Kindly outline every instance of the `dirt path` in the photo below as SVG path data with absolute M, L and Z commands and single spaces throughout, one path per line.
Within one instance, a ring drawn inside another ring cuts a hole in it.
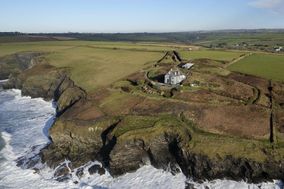
M 245 56 L 241 56 L 236 59 L 235 59 L 227 64 L 225 65 L 225 69 L 226 68 L 231 65 L 241 60 L 254 54 L 255 53 L 249 53 L 247 54 L 243 55 Z

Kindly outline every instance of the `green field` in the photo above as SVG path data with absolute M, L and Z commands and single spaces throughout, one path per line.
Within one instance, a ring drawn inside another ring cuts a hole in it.
M 263 54 L 254 54 L 254 55 L 247 57 L 236 63 L 229 66 L 228 68 L 229 70 L 258 76 L 278 81 L 284 81 L 284 56 L 279 55 Z
M 173 47 L 162 44 L 139 44 L 123 42 L 105 42 L 71 41 L 47 41 L 43 42 L 35 42 L 13 43 L 0 43 L 0 57 L 3 56 L 26 51 L 34 51 L 47 52 L 48 54 L 44 55 L 50 64 L 60 68 L 66 68 L 70 71 L 71 77 L 78 85 L 88 91 L 92 91 L 99 87 L 108 85 L 128 75 L 146 67 L 148 63 L 154 62 L 160 59 L 164 55 L 164 51 L 168 50 L 172 50 Z
M 75 41 L 52 41 L 30 42 L 4 43 L 0 43 L 0 57 L 20 52 L 31 51 L 47 52 L 48 54 L 44 55 L 50 64 L 60 68 L 67 68 L 70 72 L 71 77 L 76 83 L 87 91 L 92 91 L 99 87 L 106 86 L 122 78 L 146 67 L 160 59 L 166 51 L 177 50 L 183 59 L 192 59 L 205 58 L 217 60 L 232 61 L 247 52 L 212 50 L 202 49 L 200 50 L 186 51 L 189 46 L 179 44 L 167 43 L 144 43 L 122 42 L 105 42 L 83 41 L 73 40 Z M 259 54 L 250 57 L 230 66 L 230 70 L 242 72 L 261 76 L 277 80 L 284 80 L 283 76 L 284 64 L 284 56 L 268 55 L 263 55 Z
M 108 85 L 118 80 L 147 66 L 147 63 L 154 62 L 160 58 L 164 54 L 157 52 L 150 52 L 136 51 L 122 50 L 104 49 L 100 49 L 84 47 L 79 47 L 75 48 L 68 49 L 55 53 L 53 53 L 47 56 L 48 62 L 52 65 L 59 67 L 66 67 L 71 68 L 71 78 L 80 86 L 89 91 L 99 87 Z
M 120 49 L 138 51 L 145 51 L 162 52 L 182 48 L 186 48 L 186 46 L 177 44 L 159 43 L 143 43 L 121 42 L 103 42 L 83 41 L 43 41 L 39 42 L 30 42 L 0 43 L 0 57 L 6 55 L 18 52 L 25 51 L 37 51 L 52 52 L 65 49 L 77 47 L 88 47 L 92 48 L 111 49 Z
M 245 54 L 242 52 L 226 51 L 208 50 L 201 50 L 197 51 L 179 51 L 182 58 L 187 59 L 193 59 L 206 58 L 216 60 L 228 61 L 232 61 L 234 59 L 239 57 L 243 54 Z

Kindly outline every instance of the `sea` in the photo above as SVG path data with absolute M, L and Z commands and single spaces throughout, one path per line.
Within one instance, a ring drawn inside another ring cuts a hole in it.
M 181 173 L 173 175 L 169 172 L 155 168 L 150 165 L 146 165 L 142 167 L 135 172 L 126 174 L 122 176 L 114 178 L 107 172 L 103 175 L 96 174 L 90 175 L 86 169 L 94 164 L 99 164 L 99 162 L 90 162 L 84 166 L 84 176 L 79 178 L 72 171 L 70 178 L 61 182 L 57 181 L 53 176 L 55 170 L 49 168 L 39 160 L 33 167 L 37 167 L 37 171 L 30 168 L 23 163 L 19 167 L 16 163 L 20 160 L 24 163 L 26 159 L 34 158 L 36 160 L 41 149 L 45 147 L 50 141 L 48 134 L 48 130 L 54 122 L 55 110 L 54 104 L 51 101 L 47 102 L 40 98 L 32 98 L 25 96 L 21 96 L 21 91 L 16 89 L 6 90 L 0 89 L 0 189 L 79 189 L 173 189 L 184 189 L 190 185 L 197 189 L 283 189 L 283 183 L 279 181 L 261 183 L 259 184 L 249 184 L 244 181 L 238 182 L 230 180 L 217 180 L 200 183 L 195 183 L 189 178 L 187 178 Z M 68 159 L 61 163 L 68 165 Z

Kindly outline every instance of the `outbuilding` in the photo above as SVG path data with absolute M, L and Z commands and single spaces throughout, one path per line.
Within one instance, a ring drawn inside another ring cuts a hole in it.
M 182 68 L 187 69 L 193 68 L 191 67 L 195 64 L 190 63 L 186 63 L 182 65 Z

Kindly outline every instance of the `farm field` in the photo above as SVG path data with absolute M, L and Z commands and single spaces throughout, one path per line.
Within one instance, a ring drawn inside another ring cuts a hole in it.
M 228 67 L 229 70 L 258 76 L 268 79 L 271 79 L 277 81 L 284 81 L 284 73 L 283 75 L 284 67 L 284 56 L 282 55 L 261 54 L 254 54 L 251 56 L 249 56 L 233 64 Z
M 181 48 L 186 48 L 187 46 L 179 44 L 161 43 L 143 43 L 121 42 L 103 42 L 83 41 L 79 41 L 52 41 L 24 42 L 2 43 L 0 41 L 0 56 L 8 55 L 14 53 L 22 51 L 42 51 L 51 52 L 64 49 L 78 47 L 88 47 L 108 49 L 123 49 L 127 50 L 146 51 L 155 51 L 162 52 Z
M 228 51 L 201 49 L 196 48 L 192 51 L 186 51 L 189 46 L 180 44 L 166 43 L 148 43 L 118 42 L 104 42 L 82 41 L 41 41 L 43 42 L 0 43 L 0 57 L 20 52 L 29 51 L 33 51 L 48 52 L 44 56 L 50 64 L 59 68 L 67 68 L 70 72 L 70 76 L 76 83 L 87 91 L 92 91 L 97 88 L 109 85 L 118 80 L 142 69 L 145 68 L 162 57 L 166 51 L 177 50 L 183 59 L 192 59 L 205 58 L 226 61 L 231 61 L 248 52 L 234 51 Z M 284 56 L 269 55 L 263 54 L 257 54 L 234 64 L 228 68 L 232 71 L 236 71 L 256 75 L 275 80 L 284 80 L 282 72 Z M 255 62 L 259 63 L 257 66 Z
M 71 68 L 71 77 L 77 84 L 83 88 L 88 91 L 94 90 L 95 88 L 108 85 L 128 75 L 146 67 L 148 63 L 154 62 L 162 56 L 164 55 L 159 52 L 150 52 L 136 51 L 122 50 L 104 49 L 100 49 L 84 47 L 78 47 L 76 48 L 67 49 L 59 52 L 50 54 L 46 57 L 49 63 L 57 67 L 64 67 Z
M 175 47 L 156 44 L 138 44 L 122 42 L 101 42 L 79 41 L 46 41 L 44 42 L 35 42 L 13 43 L 0 43 L 0 57 L 20 52 L 28 51 L 45 52 L 49 53 L 44 56 L 50 64 L 59 68 L 67 68 L 70 72 L 70 76 L 76 83 L 87 91 L 91 91 L 98 87 L 104 86 L 108 85 L 117 80 L 146 67 L 148 63 L 154 62 L 158 60 L 163 56 L 165 51 L 170 50 Z
M 224 51 L 211 50 L 207 50 L 203 49 L 205 50 L 193 51 L 179 51 L 182 58 L 187 59 L 191 59 L 206 58 L 215 60 L 228 61 L 232 61 L 232 60 L 237 58 L 244 54 L 244 52 Z

